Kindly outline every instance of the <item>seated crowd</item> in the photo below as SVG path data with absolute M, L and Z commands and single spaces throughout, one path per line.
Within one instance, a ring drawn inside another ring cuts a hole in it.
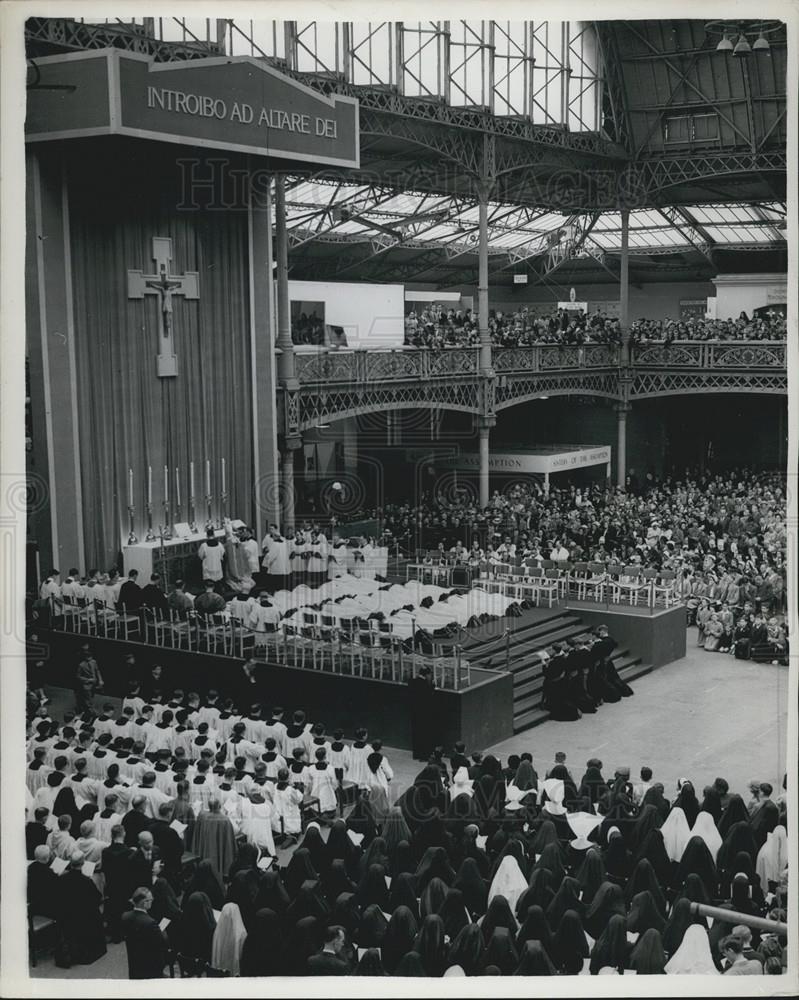
M 394 503 L 359 514 L 383 523 L 380 545 L 438 546 L 439 562 L 471 567 L 476 578 L 480 567 L 502 565 L 543 567 L 581 563 L 614 564 L 675 572 L 690 624 L 699 625 L 698 643 L 706 649 L 726 651 L 747 660 L 787 662 L 786 597 L 786 497 L 783 476 L 744 469 L 710 475 L 687 471 L 684 479 L 647 477 L 641 483 L 632 471 L 626 491 L 598 484 L 544 490 L 540 482 L 514 483 L 505 493 L 495 491 L 487 508 L 481 510 L 467 489 L 453 498 L 437 493 L 417 505 Z M 487 594 L 484 605 L 442 587 L 378 582 L 362 556 L 377 551 L 370 540 L 356 551 L 362 559 L 347 567 L 348 542 L 333 532 L 332 542 L 317 524 L 298 529 L 293 538 L 285 538 L 273 524 L 259 549 L 247 527 L 214 546 L 211 539 L 199 548 L 206 588 L 196 597 L 180 582 L 166 595 L 157 575 L 141 588 L 134 570 L 124 584 L 116 570 L 104 575 L 93 569 L 83 582 L 77 570 L 71 570 L 63 585 L 56 569 L 41 583 L 40 603 L 80 600 L 105 603 L 109 609 L 135 611 L 144 606 L 165 615 L 193 610 L 234 616 L 259 634 L 272 631 L 282 619 L 299 625 L 302 609 L 310 606 L 345 617 L 391 616 L 404 640 L 412 634 L 411 618 L 430 633 L 452 625 L 466 626 L 474 617 L 519 613 L 514 601 Z
M 709 476 L 687 470 L 684 480 L 671 476 L 659 481 L 650 475 L 641 483 L 632 471 L 626 491 L 599 485 L 544 489 L 540 483 L 515 483 L 504 493 L 496 491 L 483 511 L 467 489 L 454 498 L 439 493 L 416 505 L 395 503 L 367 513 L 382 519 L 388 534 L 401 541 L 420 540 L 419 548 L 438 546 L 443 561 L 472 565 L 505 563 L 543 566 L 583 562 L 629 565 L 677 572 L 691 625 L 699 619 L 701 643 L 706 644 L 705 620 L 712 614 L 724 615 L 724 633 L 730 636 L 743 617 L 740 639 L 753 639 L 736 644 L 736 655 L 747 659 L 775 639 L 781 661 L 787 653 L 784 619 L 786 604 L 786 499 L 784 476 L 741 469 Z M 706 646 L 732 650 L 732 641 Z
M 492 344 L 497 347 L 515 347 L 542 344 L 578 345 L 583 344 L 621 344 L 621 332 L 618 319 L 601 312 L 587 314 L 582 310 L 557 309 L 548 314 L 539 315 L 527 305 L 512 312 L 490 309 L 488 323 Z M 751 318 L 743 311 L 736 320 L 717 320 L 700 317 L 681 320 L 650 320 L 641 317 L 631 322 L 630 335 L 633 343 L 688 341 L 727 341 L 782 340 L 786 339 L 786 318 L 776 310 L 765 315 Z M 469 309 L 444 309 L 440 304 L 434 304 L 418 312 L 411 311 L 405 319 L 405 346 L 439 350 L 449 347 L 473 347 L 479 345 L 478 317 Z
M 120 715 L 109 706 L 56 722 L 41 705 L 31 717 L 27 780 L 28 911 L 56 921 L 58 965 L 90 965 L 106 953 L 107 939 L 126 942 L 130 978 L 160 977 L 176 967 L 181 975 L 550 975 L 626 973 L 782 974 L 786 960 L 787 869 L 786 804 L 765 781 L 748 803 L 720 777 L 699 796 L 690 781 L 682 779 L 672 802 L 647 766 L 634 781 L 626 767 L 605 778 L 601 760 L 591 758 L 577 781 L 560 753 L 540 777 L 531 753 L 510 756 L 506 763 L 456 744 L 447 758 L 438 747 L 410 786 L 397 794 L 383 746 L 360 728 L 351 742 L 296 713 L 287 725 L 279 708 L 267 714 L 257 705 L 242 713 L 211 690 L 205 698 L 175 690 L 165 706 L 133 687 Z M 729 909 L 730 920 L 708 920 L 693 903 Z M 752 915 L 775 921 L 775 932 L 749 928 L 741 922 Z M 345 819 L 343 806 L 351 791 L 356 799 Z

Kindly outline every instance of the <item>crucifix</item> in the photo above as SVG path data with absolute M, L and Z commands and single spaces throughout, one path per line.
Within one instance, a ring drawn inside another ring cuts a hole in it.
M 128 270 L 128 297 L 142 299 L 149 294 L 158 295 L 160 308 L 159 333 L 159 352 L 157 358 L 157 374 L 160 379 L 177 376 L 177 358 L 174 348 L 172 299 L 174 295 L 182 295 L 187 299 L 199 299 L 199 272 L 187 272 L 182 275 L 171 274 L 169 266 L 172 258 L 172 242 L 171 238 L 157 237 L 152 239 L 152 257 L 156 264 L 157 273 L 148 275 L 138 270 Z

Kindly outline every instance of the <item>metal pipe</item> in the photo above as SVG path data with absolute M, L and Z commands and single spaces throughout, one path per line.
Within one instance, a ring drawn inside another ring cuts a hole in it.
M 700 903 L 692 902 L 690 908 L 692 913 L 705 917 L 710 917 L 721 922 L 733 925 L 744 925 L 762 931 L 767 931 L 782 936 L 788 936 L 788 924 L 776 921 Z

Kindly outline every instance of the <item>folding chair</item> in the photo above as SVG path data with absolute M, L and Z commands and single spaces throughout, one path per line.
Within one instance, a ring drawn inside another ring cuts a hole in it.
M 657 575 L 652 587 L 653 603 L 655 607 L 658 603 L 658 599 L 662 597 L 664 607 L 668 608 L 678 602 L 676 573 L 674 571 L 662 570 Z

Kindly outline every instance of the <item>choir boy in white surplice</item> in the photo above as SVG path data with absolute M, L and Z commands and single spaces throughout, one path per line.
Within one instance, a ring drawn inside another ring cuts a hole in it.
M 347 574 L 347 545 L 346 540 L 342 539 L 337 533 L 334 533 L 332 543 L 329 547 L 328 556 L 328 579 L 332 580 L 343 576 Z
M 314 529 L 311 533 L 311 537 L 308 547 L 310 555 L 308 562 L 309 585 L 313 587 L 320 587 L 328 577 L 328 542 L 326 536 L 321 531 Z

